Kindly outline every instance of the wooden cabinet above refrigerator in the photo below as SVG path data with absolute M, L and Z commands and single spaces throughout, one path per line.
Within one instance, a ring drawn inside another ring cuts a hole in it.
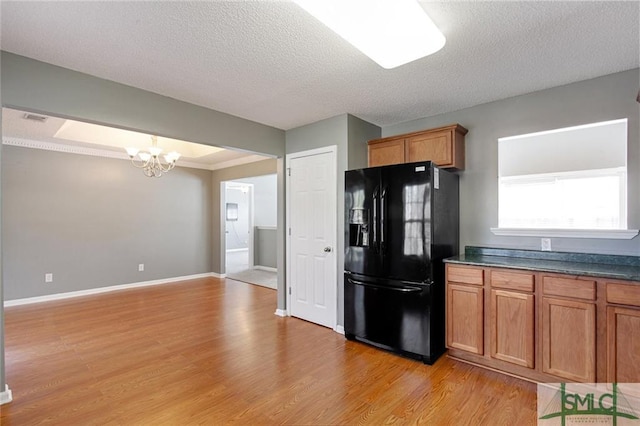
M 368 141 L 368 163 L 369 167 L 421 161 L 431 161 L 441 168 L 449 168 L 463 171 L 465 159 L 464 150 L 464 139 L 468 130 L 458 124 L 447 126 Z

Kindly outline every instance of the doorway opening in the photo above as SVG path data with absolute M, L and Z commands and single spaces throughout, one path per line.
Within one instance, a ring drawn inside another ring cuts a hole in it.
M 276 240 L 277 230 L 277 178 L 275 174 L 234 180 L 224 182 L 224 200 L 221 207 L 224 220 L 225 271 L 228 278 L 275 289 L 277 288 Z

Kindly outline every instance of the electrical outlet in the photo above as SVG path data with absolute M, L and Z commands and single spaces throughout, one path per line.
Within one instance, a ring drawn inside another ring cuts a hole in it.
M 45 276 L 45 283 L 52 283 L 53 281 L 53 274 L 51 273 L 46 273 Z
M 144 263 L 143 265 L 142 263 L 138 265 L 138 271 L 140 272 L 144 271 Z
M 551 239 L 549 238 L 542 238 L 541 241 L 541 250 L 544 251 L 551 251 Z

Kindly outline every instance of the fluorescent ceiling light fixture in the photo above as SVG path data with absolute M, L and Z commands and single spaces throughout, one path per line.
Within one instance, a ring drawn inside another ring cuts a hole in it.
M 391 69 L 434 53 L 441 49 L 447 40 L 416 0 L 292 0 L 385 69 Z

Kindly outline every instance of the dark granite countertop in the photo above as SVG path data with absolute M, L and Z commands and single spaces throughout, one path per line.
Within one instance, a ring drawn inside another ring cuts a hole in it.
M 477 247 L 466 247 L 464 255 L 448 258 L 443 262 L 480 266 L 497 267 L 559 273 L 577 275 L 635 281 L 640 282 L 640 257 L 559 252 L 542 252 L 530 250 L 520 250 Z

